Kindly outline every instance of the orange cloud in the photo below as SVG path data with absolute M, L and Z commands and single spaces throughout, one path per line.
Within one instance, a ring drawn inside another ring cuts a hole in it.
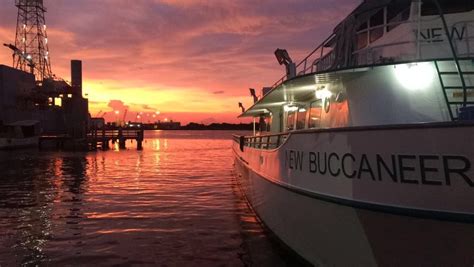
M 283 68 L 276 63 L 272 52 L 277 48 L 287 48 L 294 60 L 301 58 L 330 33 L 332 29 L 360 0 L 263 0 L 259 1 L 247 0 L 232 1 L 210 0 L 138 0 L 131 3 L 127 0 L 93 0 L 59 1 L 44 0 L 48 10 L 47 17 L 50 52 L 53 72 L 69 81 L 70 72 L 69 67 L 70 59 L 83 59 L 84 91 L 90 100 L 91 114 L 101 111 L 114 112 L 108 104 L 112 100 L 121 100 L 130 110 L 130 114 L 155 108 L 168 116 L 178 118 L 184 122 L 214 119 L 221 121 L 238 122 L 237 116 L 240 110 L 236 104 L 242 101 L 247 108 L 252 103 L 248 93 L 248 87 L 257 88 L 270 85 L 284 74 Z M 15 34 L 16 12 L 15 6 L 11 3 L 0 10 L 0 38 L 5 42 L 13 42 Z M 11 53 L 6 49 L 0 50 L 0 64 L 11 65 Z

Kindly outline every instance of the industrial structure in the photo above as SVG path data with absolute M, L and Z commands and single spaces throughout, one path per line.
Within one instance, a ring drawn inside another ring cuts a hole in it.
M 51 66 L 49 57 L 48 40 L 46 28 L 45 14 L 46 10 L 43 4 L 43 0 L 16 0 L 15 4 L 18 9 L 16 32 L 15 45 L 16 51 L 13 55 L 13 64 L 14 68 L 33 73 L 35 76 L 37 81 L 42 81 L 47 78 L 51 78 L 52 76 Z
M 43 4 L 43 0 L 16 0 L 15 4 L 18 10 L 15 44 L 5 44 L 13 53 L 13 68 L 0 64 L 0 126 L 22 120 L 39 120 L 43 134 L 51 136 L 67 136 L 75 140 L 85 139 L 87 135 L 90 116 L 88 112 L 88 100 L 82 96 L 82 62 L 78 60 L 71 60 L 71 84 L 52 74 L 48 44 L 48 40 L 46 32 L 45 15 L 46 10 Z

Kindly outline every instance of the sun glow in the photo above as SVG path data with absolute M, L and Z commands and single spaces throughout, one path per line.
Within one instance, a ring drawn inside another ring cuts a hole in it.
M 235 103 L 243 100 L 238 96 L 228 96 L 221 94 L 216 95 L 209 91 L 202 88 L 173 88 L 157 85 L 150 85 L 132 81 L 123 83 L 118 83 L 114 81 L 104 80 L 100 81 L 94 80 L 89 80 L 84 83 L 84 93 L 89 100 L 89 108 L 91 114 L 97 114 L 101 111 L 106 113 L 104 117 L 107 121 L 112 121 L 116 120 L 115 110 L 120 110 L 120 114 L 125 114 L 125 109 L 129 109 L 125 120 L 131 120 L 140 119 L 135 116 L 141 112 L 140 118 L 146 121 L 162 120 L 166 117 L 170 120 L 183 121 L 201 121 L 213 117 L 216 119 L 225 116 L 225 122 L 234 120 L 237 116 L 238 111 L 235 107 Z M 123 107 L 111 107 L 110 103 L 115 100 L 119 100 L 123 103 Z M 180 115 L 181 117 L 174 115 L 179 113 L 186 114 L 203 114 L 202 117 Z

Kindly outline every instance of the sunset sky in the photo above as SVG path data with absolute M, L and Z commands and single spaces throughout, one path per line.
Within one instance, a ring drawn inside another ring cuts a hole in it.
M 252 103 L 247 88 L 261 88 L 272 84 L 284 74 L 284 68 L 278 65 L 273 53 L 276 48 L 286 48 L 294 60 L 299 61 L 331 33 L 333 27 L 343 19 L 361 0 L 155 0 L 43 0 L 48 10 L 46 17 L 52 70 L 58 76 L 70 81 L 70 59 L 83 60 L 84 92 L 89 95 L 90 111 L 93 116 L 100 111 L 107 112 L 106 119 L 115 120 L 114 110 L 129 110 L 126 120 L 134 120 L 138 112 L 151 113 L 160 110 L 159 120 L 170 119 L 186 124 L 192 121 L 201 123 L 222 122 L 239 123 L 237 102 L 243 102 L 247 108 Z M 13 0 L 0 0 L 0 43 L 14 43 L 17 10 Z M 0 64 L 12 66 L 11 51 L 2 46 L 0 50 Z

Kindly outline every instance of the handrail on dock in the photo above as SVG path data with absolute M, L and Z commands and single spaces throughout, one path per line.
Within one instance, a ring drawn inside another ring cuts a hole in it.
M 97 145 L 100 144 L 103 150 L 107 150 L 111 140 L 113 142 L 118 141 L 120 149 L 125 149 L 126 147 L 125 145 L 127 140 L 135 140 L 137 143 L 137 150 L 143 150 L 142 143 L 144 139 L 144 129 L 124 129 L 120 128 L 114 129 L 93 129 L 87 135 L 88 142 L 94 151 L 97 149 Z

